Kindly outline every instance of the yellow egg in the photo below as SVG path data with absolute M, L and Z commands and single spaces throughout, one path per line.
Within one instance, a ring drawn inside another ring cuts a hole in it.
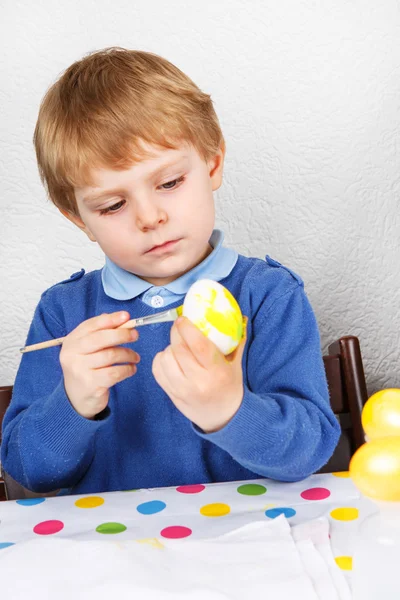
M 376 393 L 369 398 L 364 407 L 362 413 L 362 423 L 365 433 L 369 440 L 379 437 L 400 435 L 400 389 L 386 389 Z
M 182 314 L 193 322 L 220 350 L 225 356 L 236 350 L 243 336 L 243 318 L 239 305 L 231 293 L 223 286 L 217 282 L 206 279 L 195 282 L 189 289 L 184 301 Z
M 400 436 L 392 436 L 373 439 L 359 448 L 352 457 L 349 468 L 350 474 L 355 484 L 364 495 L 374 499 L 390 501 L 400 501 Z

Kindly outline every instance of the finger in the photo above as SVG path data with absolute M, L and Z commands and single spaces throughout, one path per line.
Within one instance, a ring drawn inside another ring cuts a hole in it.
M 160 352 L 154 357 L 152 365 L 152 373 L 155 379 L 159 386 L 163 389 L 166 394 L 170 397 L 172 396 L 172 390 L 170 386 L 169 382 L 162 357 L 165 352 Z
M 181 334 L 178 326 L 176 322 L 174 322 L 171 328 L 170 333 L 170 338 L 171 346 L 181 344 L 185 346 L 187 346 L 187 345 Z
M 181 368 L 182 372 L 186 373 L 187 376 L 190 376 L 191 371 L 196 365 L 199 366 L 199 364 L 193 355 L 190 349 L 181 334 L 178 327 L 175 323 L 171 328 L 170 339 L 171 339 L 171 343 L 170 347 L 174 356 Z
M 181 337 L 188 348 L 199 365 L 207 369 L 224 362 L 225 358 L 222 353 L 213 342 L 206 337 L 190 320 L 184 317 L 179 317 L 175 322 L 175 324 Z
M 176 334 L 177 341 L 169 346 L 168 350 L 170 351 L 181 372 L 183 377 L 187 380 L 192 380 L 204 376 L 204 367 L 198 362 L 190 349 L 182 339 L 179 334 Z
M 81 337 L 95 331 L 107 329 L 112 329 L 118 327 L 129 320 L 131 315 L 126 311 L 119 311 L 112 313 L 105 313 L 95 317 L 86 320 L 75 328 L 74 333 L 77 337 Z
M 108 348 L 92 354 L 86 359 L 90 369 L 98 369 L 114 365 L 127 363 L 136 364 L 140 362 L 140 357 L 136 352 L 128 348 L 115 347 L 111 348 Z
M 177 375 L 182 378 L 184 377 L 184 373 L 179 363 L 176 359 L 175 354 L 171 345 L 162 352 L 160 357 L 161 363 L 167 375 L 171 374 L 171 375 Z
M 80 352 L 84 354 L 90 354 L 106 348 L 109 348 L 136 341 L 139 336 L 137 330 L 133 329 L 109 329 L 92 332 L 79 339 Z
M 155 359 L 154 359 L 152 368 L 154 377 L 158 383 L 170 397 L 175 396 L 179 397 L 183 394 L 185 378 L 171 351 L 171 347 L 168 347 L 166 350 L 156 355 Z
M 102 387 L 109 389 L 116 384 L 130 377 L 135 374 L 137 369 L 135 364 L 128 364 L 126 365 L 116 365 L 92 371 L 95 375 L 95 379 L 97 386 Z

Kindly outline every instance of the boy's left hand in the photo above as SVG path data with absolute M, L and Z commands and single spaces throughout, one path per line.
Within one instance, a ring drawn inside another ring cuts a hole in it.
M 243 387 L 242 358 L 246 340 L 246 335 L 236 350 L 227 357 L 192 323 L 186 317 L 179 317 L 171 329 L 171 345 L 155 356 L 152 369 L 155 379 L 182 413 L 206 433 L 218 431 L 226 425 L 237 412 L 241 404 L 244 392 Z

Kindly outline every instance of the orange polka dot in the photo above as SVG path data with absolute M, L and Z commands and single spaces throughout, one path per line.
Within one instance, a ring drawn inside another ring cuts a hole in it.
M 104 499 L 98 496 L 89 496 L 87 497 L 81 498 L 76 501 L 75 504 L 78 508 L 88 509 L 90 508 L 94 508 L 100 506 L 104 503 Z
M 230 509 L 229 505 L 222 503 L 215 503 L 211 504 L 205 505 L 200 509 L 200 513 L 204 516 L 211 517 L 217 517 L 224 516 L 230 513 Z
M 349 471 L 343 471 L 339 472 L 333 472 L 332 475 L 339 478 L 349 478 L 350 476 L 350 475 Z
M 335 557 L 335 561 L 339 567 L 343 570 L 349 571 L 352 570 L 352 557 L 348 556 L 337 556 L 339 557 Z
M 341 521 L 349 521 L 356 520 L 359 516 L 359 512 L 357 508 L 351 507 L 341 507 L 335 509 L 330 512 L 330 515 L 333 519 Z

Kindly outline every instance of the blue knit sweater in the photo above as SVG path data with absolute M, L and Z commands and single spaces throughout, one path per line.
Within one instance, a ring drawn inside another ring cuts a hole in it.
M 248 339 L 243 358 L 245 392 L 241 407 L 231 421 L 219 432 L 205 434 L 180 413 L 152 376 L 151 367 L 154 356 L 169 344 L 170 323 L 147 326 L 134 346 L 141 358 L 137 374 L 111 388 L 109 407 L 97 420 L 87 420 L 76 413 L 65 394 L 58 347 L 24 354 L 16 379 L 12 401 L 3 422 L 2 462 L 6 471 L 26 487 L 38 492 L 62 488 L 67 493 L 87 493 L 125 489 L 251 479 L 265 477 L 286 481 L 299 480 L 314 472 L 327 462 L 337 444 L 340 429 L 330 407 L 316 322 L 300 278 L 268 257 L 266 261 L 240 256 L 231 273 L 221 281 L 236 297 L 244 315 L 248 316 Z M 117 301 L 104 294 L 100 271 L 82 272 L 44 292 L 36 310 L 27 340 L 28 344 L 66 335 L 82 321 L 101 313 L 126 310 L 134 317 L 159 312 L 139 299 Z

